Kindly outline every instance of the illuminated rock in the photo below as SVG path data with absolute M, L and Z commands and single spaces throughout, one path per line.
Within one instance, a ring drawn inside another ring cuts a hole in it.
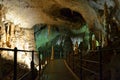
M 22 28 L 18 25 L 14 25 L 14 23 L 10 22 L 6 23 L 3 23 L 3 27 L 2 25 L 0 32 L 1 36 L 0 42 L 0 46 L 4 48 L 9 48 L 14 49 L 16 47 L 21 50 L 35 50 L 34 34 L 34 31 L 32 29 L 28 29 Z M 18 52 L 17 51 L 18 57 L 17 56 L 18 62 L 20 62 L 24 63 L 28 65 L 29 68 L 31 66 L 27 63 L 31 61 L 31 54 L 33 53 Z M 2 57 L 6 58 L 7 59 L 13 59 L 14 53 L 11 51 L 2 51 L 1 53 Z M 5 25 L 6 24 L 8 25 Z

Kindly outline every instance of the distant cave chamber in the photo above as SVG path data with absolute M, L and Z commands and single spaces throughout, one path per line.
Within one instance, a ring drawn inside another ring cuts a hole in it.
M 58 18 L 65 21 L 69 21 L 70 23 L 80 23 L 80 24 L 84 24 L 85 22 L 84 18 L 82 16 L 79 12 L 72 10 L 70 8 L 59 8 L 59 7 L 53 8 L 52 11 L 46 11 L 46 13 L 54 17 L 54 18 Z M 57 8 L 57 9 L 56 9 Z

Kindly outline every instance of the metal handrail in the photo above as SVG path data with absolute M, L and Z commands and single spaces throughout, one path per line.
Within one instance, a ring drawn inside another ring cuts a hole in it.
M 101 49 L 101 51 L 107 51 L 118 50 L 120 51 L 120 48 L 110 48 L 108 49 Z M 99 52 L 99 50 L 91 50 L 88 52 Z
M 84 67 L 81 68 L 92 73 L 96 75 L 99 75 L 99 73 L 97 73 L 94 71 Z
M 12 51 L 14 51 L 14 49 L 2 48 L 0 48 L 0 50 Z
M 93 63 L 99 64 L 99 62 L 97 61 L 90 60 L 84 59 L 80 59 L 80 60 Z M 103 63 L 102 62 L 102 64 L 103 64 Z
M 13 80 L 17 80 L 17 53 L 18 51 L 21 51 L 21 52 L 32 52 L 31 71 L 33 72 L 34 70 L 33 69 L 34 69 L 34 52 L 38 52 L 38 51 L 34 51 L 34 50 L 30 51 L 29 50 L 19 50 L 15 47 L 14 49 L 9 49 L 9 48 L 0 48 L 0 50 L 5 50 L 5 51 L 14 51 L 14 76 L 13 77 L 14 77 Z M 32 75 L 33 76 L 33 75 Z M 33 78 L 33 77 L 32 78 Z
M 85 59 L 75 58 L 76 60 L 80 60 L 93 63 L 99 64 L 99 62 L 97 61 Z M 102 62 L 102 64 L 103 64 L 103 63 Z
M 79 68 L 80 68 L 80 75 L 81 75 L 80 77 L 80 80 L 82 80 L 81 76 L 82 77 L 82 73 L 83 72 L 82 69 L 85 70 L 95 74 L 99 76 L 99 80 L 103 80 L 103 69 L 102 69 L 103 67 L 102 67 L 104 63 L 103 63 L 103 59 L 102 56 L 103 56 L 103 53 L 102 52 L 104 52 L 104 51 L 113 51 L 113 53 L 116 53 L 117 52 L 120 51 L 120 49 L 119 48 L 109 48 L 109 49 L 103 49 L 100 46 L 98 50 L 90 50 L 89 53 L 97 53 L 98 56 L 98 61 L 97 60 L 88 60 L 88 59 L 83 59 L 84 56 L 82 53 L 80 53 L 79 58 L 77 57 L 75 58 L 74 54 L 71 54 L 72 56 L 69 56 L 69 58 L 73 58 L 74 60 L 73 59 L 71 63 L 75 63 L 76 60 L 79 60 L 80 62 Z M 91 63 L 100 64 L 98 66 L 99 71 L 97 71 L 98 73 L 94 72 L 94 71 L 87 68 L 84 66 L 83 61 Z M 74 71 L 74 69 L 73 70 Z M 70 54 L 69 54 L 70 55 Z M 74 66 L 74 65 L 73 66 Z M 78 66 L 78 65 L 77 65 Z M 74 67 L 73 67 L 74 68 Z
M 17 51 L 24 52 L 30 52 L 35 51 L 33 52 L 37 52 L 39 51 L 29 50 L 21 50 L 17 49 Z M 12 51 L 14 51 L 14 49 L 6 48 L 0 48 L 0 50 Z

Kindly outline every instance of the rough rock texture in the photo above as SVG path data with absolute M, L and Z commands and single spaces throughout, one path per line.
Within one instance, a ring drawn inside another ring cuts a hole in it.
M 5 1 L 3 1 L 3 4 L 5 4 L 7 8 L 8 12 L 7 11 L 6 17 L 8 20 L 12 20 L 13 22 L 18 24 L 19 22 L 22 26 L 20 27 L 27 27 L 31 28 L 34 25 L 38 23 L 57 24 L 55 25 L 65 25 L 70 28 L 72 25 L 72 28 L 79 27 L 80 27 L 80 24 L 75 22 L 71 22 L 62 18 L 63 16 L 64 15 L 60 14 L 61 9 L 66 8 L 70 9 L 72 13 L 72 11 L 74 11 L 82 15 L 82 16 L 88 24 L 90 29 L 102 31 L 104 34 L 104 32 L 99 21 L 97 17 L 97 15 L 93 8 L 89 6 L 88 2 L 84 0 L 33 0 L 35 1 L 31 0 L 23 0 L 25 1 L 21 0 L 20 1 L 18 0 L 7 1 L 9 0 Z M 95 21 L 98 25 L 96 26 L 94 26 Z M 29 14 L 30 13 L 32 14 Z
M 15 49 L 13 48 L 17 47 L 17 49 L 24 50 L 35 50 L 34 34 L 34 31 L 31 29 L 27 29 L 21 28 L 17 25 L 12 24 L 14 23 L 8 22 L 7 23 L 3 23 L 1 26 L 0 37 L 1 35 L 0 47 L 4 48 L 8 48 Z M 31 58 L 31 53 L 26 52 L 28 53 L 22 52 L 18 52 L 18 62 L 25 62 L 26 64 L 30 62 Z M 1 52 L 0 54 L 3 55 L 1 56 L 9 59 L 13 59 L 13 52 L 11 51 L 1 51 Z M 28 56 L 30 56 L 28 62 L 27 60 Z
M 102 31 L 104 34 L 104 31 L 98 19 L 98 12 L 94 11 L 97 9 L 98 10 L 104 10 L 104 6 L 105 2 L 106 2 L 109 8 L 115 6 L 115 1 L 117 2 L 118 6 L 119 6 L 120 1 L 118 0 L 86 0 L 1 0 L 0 3 L 3 3 L 1 4 L 5 5 L 6 17 L 7 20 L 10 20 L 16 24 L 21 24 L 21 27 L 25 27 L 29 28 L 33 27 L 36 24 L 41 23 L 61 25 L 66 25 L 66 27 L 73 28 L 79 27 L 80 29 L 80 21 L 79 23 L 73 22 L 68 21 L 70 20 L 65 20 L 65 18 L 63 18 L 63 16 L 60 11 L 65 8 L 70 9 L 71 13 L 74 11 L 82 15 L 82 16 L 89 26 L 89 30 L 90 28 L 97 36 L 98 34 L 94 31 Z M 119 21 L 119 10 L 116 14 Z M 97 25 L 93 24 L 96 23 Z

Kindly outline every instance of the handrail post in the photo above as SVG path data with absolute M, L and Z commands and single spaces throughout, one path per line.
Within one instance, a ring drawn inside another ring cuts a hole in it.
M 15 47 L 14 50 L 14 76 L 13 80 L 17 80 L 17 47 Z
M 32 51 L 32 56 L 31 67 L 32 76 L 32 80 L 34 80 L 34 51 Z
M 101 46 L 99 46 L 99 80 L 103 80 L 103 75 L 102 72 L 103 74 L 102 67 L 102 55 Z
M 74 56 L 74 51 L 72 56 L 73 60 L 73 63 L 72 62 L 73 68 L 73 72 L 74 70 L 75 65 L 74 64 L 75 64 L 74 61 L 75 63 Z M 71 67 L 72 67 L 72 66 L 71 65 Z
M 0 56 L 0 70 L 2 70 L 2 66 L 4 66 L 2 64 L 1 53 Z M 2 79 L 2 71 L 0 71 L 0 80 Z M 0 52 L 1 52 L 1 51 L 0 50 Z
M 67 61 L 67 52 L 65 53 L 66 55 L 66 63 Z
M 40 74 L 41 70 L 41 63 L 40 54 L 40 50 L 39 53 L 39 57 L 38 55 L 39 61 L 39 80 L 40 80 L 40 76 L 41 72 Z
M 82 51 L 80 54 L 80 80 L 83 80 L 83 76 L 82 78 L 83 75 L 82 70 L 82 63 L 83 65 L 82 60 Z
M 70 54 L 71 54 L 70 52 L 68 58 L 69 62 L 68 60 L 68 65 L 70 65 Z

